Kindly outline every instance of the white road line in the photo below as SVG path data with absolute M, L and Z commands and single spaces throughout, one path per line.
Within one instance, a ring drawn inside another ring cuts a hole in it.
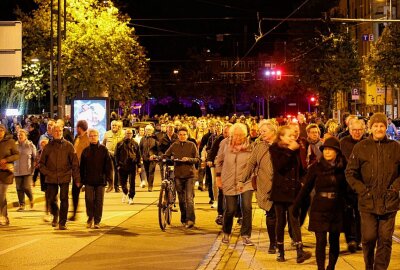
M 121 216 L 129 214 L 137 214 L 133 212 L 139 212 L 137 211 L 128 211 L 130 212 L 126 212 L 113 215 L 109 216 L 105 218 L 102 218 L 102 221 L 114 218 L 115 217 Z
M 23 243 L 7 249 L 2 251 L 0 251 L 0 255 L 3 255 L 9 252 L 17 249 L 28 245 L 33 243 L 39 240 L 40 239 L 33 239 L 33 240 Z
M 392 237 L 392 238 L 395 242 L 400 243 L 400 237 L 398 235 L 394 234 Z

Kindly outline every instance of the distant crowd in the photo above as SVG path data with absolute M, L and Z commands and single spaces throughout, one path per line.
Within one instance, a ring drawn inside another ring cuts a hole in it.
M 9 225 L 6 198 L 7 188 L 15 178 L 19 202 L 18 211 L 25 211 L 25 193 L 32 208 L 34 203 L 31 185 L 39 179 L 46 198 L 46 213 L 45 220 L 61 230 L 67 230 L 67 220 L 75 221 L 80 193 L 84 185 L 87 219 L 86 228 L 100 228 L 105 191 L 122 192 L 122 203 L 134 204 L 136 189 L 136 174 L 140 179 L 140 187 L 153 191 L 156 166 L 160 167 L 161 179 L 165 178 L 165 164 L 161 162 L 159 157 L 176 158 L 174 180 L 178 196 L 181 224 L 189 229 L 196 227 L 194 187 L 208 192 L 211 207 L 216 209 L 216 223 L 222 226 L 222 243 L 229 244 L 235 216 L 241 227 L 240 234 L 244 245 L 255 245 L 251 239 L 252 225 L 252 200 L 255 193 L 259 207 L 266 212 L 266 225 L 270 243 L 268 253 L 277 255 L 277 261 L 285 262 L 284 229 L 288 224 L 290 238 L 297 251 L 296 263 L 301 263 L 311 258 L 311 252 L 304 250 L 301 228 L 308 215 L 308 229 L 316 234 L 316 255 L 318 269 L 334 269 L 339 255 L 339 235 L 344 232 L 348 251 L 352 253 L 363 250 L 366 269 L 387 269 L 390 262 L 392 239 L 396 214 L 399 207 L 400 174 L 398 166 L 400 159 L 400 146 L 397 140 L 397 128 L 383 113 L 376 113 L 365 119 L 347 113 L 341 122 L 312 114 L 299 114 L 293 117 L 266 119 L 241 115 L 221 117 L 209 115 L 200 117 L 164 115 L 139 119 L 135 114 L 121 116 L 111 113 L 111 128 L 100 139 L 98 130 L 90 129 L 86 121 L 78 121 L 73 136 L 69 119 L 60 120 L 32 116 L 21 119 L 15 117 L 10 121 L 2 116 L 0 127 L 0 225 Z M 68 196 L 71 179 L 73 208 L 72 213 L 68 218 Z M 325 268 L 326 247 L 329 242 L 329 263 Z

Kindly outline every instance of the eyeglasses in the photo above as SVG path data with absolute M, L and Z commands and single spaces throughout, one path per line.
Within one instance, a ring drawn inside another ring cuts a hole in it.
M 361 129 L 353 129 L 351 131 L 358 132 L 362 132 L 365 130 Z

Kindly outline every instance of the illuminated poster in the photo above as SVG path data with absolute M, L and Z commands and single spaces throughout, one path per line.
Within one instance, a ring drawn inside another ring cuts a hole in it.
M 86 120 L 89 128 L 97 129 L 99 132 L 99 141 L 102 142 L 105 133 L 109 127 L 108 125 L 109 121 L 109 103 L 107 98 L 84 98 L 80 99 L 74 99 L 72 102 L 72 111 L 74 131 L 76 134 L 76 125 L 79 120 Z

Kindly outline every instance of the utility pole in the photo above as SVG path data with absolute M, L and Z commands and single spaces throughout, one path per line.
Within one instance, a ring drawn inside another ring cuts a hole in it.
M 58 118 L 63 119 L 64 117 L 64 100 L 62 80 L 61 70 L 62 46 L 62 38 L 65 38 L 66 28 L 66 0 L 62 0 L 57 0 L 57 9 L 54 0 L 51 0 L 51 18 L 50 16 L 51 23 L 50 36 L 51 34 L 50 49 L 50 117 L 53 118 L 54 116 L 54 84 L 55 80 L 54 76 L 56 67 L 57 85 L 57 114 Z M 57 35 L 58 36 L 54 37 L 55 30 L 54 28 L 56 20 L 57 26 L 56 31 Z M 62 17 L 63 15 L 64 28 L 62 32 L 61 21 L 62 23 Z M 62 1 L 63 1 L 63 9 L 63 13 L 62 10 Z M 55 40 L 57 40 L 56 47 L 55 44 Z M 58 49 L 55 52 L 55 47 Z M 56 55 L 56 62 L 55 59 L 55 53 Z

